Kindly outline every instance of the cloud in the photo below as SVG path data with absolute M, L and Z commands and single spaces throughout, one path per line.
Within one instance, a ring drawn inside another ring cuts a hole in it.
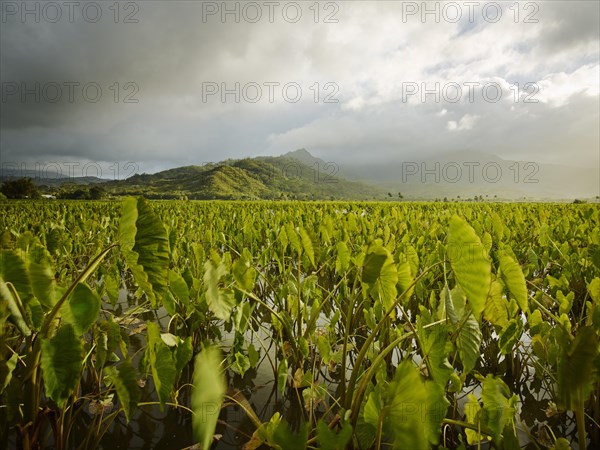
M 447 126 L 447 130 L 452 131 L 458 131 L 471 130 L 476 122 L 479 116 L 467 114 L 461 117 L 459 121 L 448 121 Z
M 413 154 L 428 154 L 472 148 L 507 156 L 584 165 L 597 157 L 599 109 L 599 70 L 598 3 L 528 2 L 540 8 L 520 6 L 518 21 L 508 3 L 502 3 L 502 17 L 497 23 L 487 22 L 478 9 L 472 22 L 465 7 L 460 22 L 421 20 L 420 15 L 403 17 L 403 2 L 332 2 L 330 8 L 321 2 L 317 24 L 311 5 L 302 3 L 302 18 L 293 24 L 279 6 L 270 22 L 266 6 L 257 24 L 244 20 L 241 2 L 239 24 L 231 14 L 223 24 L 220 14 L 202 16 L 208 2 L 153 2 L 137 2 L 136 23 L 123 23 L 124 9 L 117 24 L 107 6 L 99 23 L 88 23 L 77 9 L 74 22 L 22 21 L 17 17 L 4 17 L 0 32 L 0 75 L 3 97 L 0 106 L 0 158 L 4 161 L 32 160 L 138 161 L 145 170 L 260 154 L 276 154 L 303 147 L 327 159 L 357 162 L 375 159 L 384 161 Z M 287 99 L 284 87 L 292 83 L 302 90 L 297 103 Z M 91 93 L 97 84 L 103 94 L 94 102 L 84 95 L 86 85 Z M 47 101 L 57 83 L 63 91 L 59 102 Z M 256 84 L 262 89 L 257 102 L 248 101 Z M 537 92 L 523 90 L 526 83 L 536 83 Z M 72 102 L 68 98 L 69 82 L 75 83 Z M 207 89 L 216 85 L 220 91 L 207 96 Z M 338 22 L 324 23 L 331 13 Z
M 563 106 L 568 104 L 570 98 L 577 94 L 582 94 L 592 97 L 599 97 L 600 64 L 588 64 L 580 67 L 572 73 L 559 72 L 546 75 L 543 79 L 538 82 L 539 92 L 538 99 L 543 102 L 548 103 L 555 107 Z

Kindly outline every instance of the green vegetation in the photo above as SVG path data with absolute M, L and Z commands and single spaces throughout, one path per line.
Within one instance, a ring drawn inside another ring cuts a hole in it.
M 303 200 L 324 199 L 370 199 L 383 197 L 377 189 L 366 185 L 341 179 L 332 174 L 334 167 L 319 161 L 312 165 L 308 165 L 294 158 L 283 156 L 224 161 L 220 163 L 176 168 L 150 175 L 146 174 L 135 175 L 124 181 L 111 182 L 104 185 L 108 191 L 116 195 L 142 195 L 148 198 L 163 199 L 257 199 L 299 199 Z
M 430 161 L 429 165 L 422 166 L 414 162 L 381 166 L 377 168 L 343 166 L 314 157 L 307 150 L 301 149 L 280 156 L 231 159 L 219 162 L 173 168 L 152 174 L 136 174 L 124 180 L 111 180 L 94 177 L 66 177 L 59 173 L 40 171 L 31 173 L 34 182 L 42 195 L 47 198 L 83 200 L 114 199 L 125 196 L 141 196 L 150 199 L 201 200 L 329 200 L 482 202 L 487 201 L 548 201 L 598 203 L 599 198 L 588 195 L 597 191 L 598 177 L 575 176 L 577 183 L 561 188 L 565 170 L 544 172 L 540 180 L 519 181 L 515 174 L 519 163 L 504 161 L 500 172 L 506 175 L 497 183 L 479 176 L 471 180 L 465 171 L 459 182 L 449 182 L 439 175 L 440 167 L 485 167 L 487 163 L 483 155 L 461 153 L 448 156 L 439 161 Z M 407 174 L 407 167 L 422 171 L 424 167 L 432 167 L 433 172 Z M 13 183 L 19 180 L 7 174 L 0 181 Z M 18 198 L 35 198 L 24 193 Z M 493 157 L 494 162 L 499 164 L 500 159 Z M 552 173 L 559 177 L 548 176 Z
M 29 183 L 36 191 L 61 199 L 90 200 L 128 196 L 141 196 L 151 199 L 181 199 L 272 200 L 371 200 L 384 198 L 383 192 L 372 186 L 346 180 L 337 176 L 338 167 L 333 163 L 329 163 L 313 157 L 307 151 L 295 151 L 279 157 L 261 157 L 210 163 L 200 166 L 179 167 L 152 174 L 136 174 L 124 180 L 106 180 L 93 177 L 59 178 L 44 178 L 42 174 L 37 174 L 34 185 L 31 179 L 5 179 L 4 184 L 8 191 L 15 184 Z M 36 198 L 20 187 L 18 196 L 6 195 L 10 198 Z
M 155 202 L 130 197 L 123 202 L 2 202 L 0 245 L 0 413 L 2 449 L 16 442 L 24 448 L 97 448 L 115 429 L 117 421 L 134 422 L 140 411 L 173 409 L 188 417 L 194 439 L 186 444 L 208 449 L 230 424 L 222 419 L 229 409 L 239 409 L 252 427 L 244 448 L 370 448 L 459 449 L 486 444 L 496 449 L 533 448 L 591 448 L 600 446 L 600 210 L 592 205 L 300 202 Z M 283 407 L 264 416 L 238 387 L 260 372 L 269 374 L 273 398 Z M 223 177 L 242 169 L 235 165 L 218 172 Z
M 4 182 L 1 187 L 0 190 L 4 198 L 13 199 L 33 199 L 40 198 L 40 193 L 37 187 L 30 178 L 20 178 L 20 179 Z
M 62 189 L 57 193 L 57 198 L 63 199 L 86 200 L 100 200 L 106 197 L 107 193 L 105 189 L 101 186 L 94 185 L 90 187 L 78 187 L 72 190 Z

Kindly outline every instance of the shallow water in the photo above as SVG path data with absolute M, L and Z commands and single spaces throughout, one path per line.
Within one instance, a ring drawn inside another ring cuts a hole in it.
M 192 415 L 185 409 L 166 406 L 162 412 L 157 404 L 138 406 L 130 422 L 126 423 L 124 414 L 119 414 L 100 441 L 98 448 L 107 450 L 118 449 L 144 450 L 157 449 L 169 450 L 195 448 L 192 432 Z M 295 429 L 306 419 L 300 391 L 288 387 L 285 399 L 277 388 L 275 375 L 269 361 L 261 350 L 261 364 L 255 369 L 249 369 L 243 377 L 228 370 L 230 394 L 243 395 L 262 422 L 267 422 L 277 411 Z M 519 396 L 519 416 L 532 428 L 531 433 L 537 433 L 537 424 L 547 423 L 555 430 L 572 442 L 576 441 L 575 435 L 576 431 L 575 420 L 572 414 L 567 414 L 568 420 L 558 417 L 546 417 L 546 411 L 551 394 L 545 390 L 536 379 L 533 365 L 525 365 L 518 381 L 508 376 L 503 377 L 511 390 Z M 229 406 L 222 409 L 216 431 L 218 438 L 212 448 L 216 450 L 240 449 L 249 440 L 256 428 L 240 406 Z M 131 322 L 123 321 L 131 328 L 144 327 L 144 320 L 157 321 L 164 331 L 168 326 L 169 317 L 162 308 L 155 312 L 147 312 L 138 316 L 143 320 L 133 317 Z M 78 415 L 72 434 L 76 443 L 80 443 L 93 421 L 88 405 L 84 405 L 83 411 Z M 113 310 L 116 315 L 128 310 L 138 303 L 132 290 L 122 289 L 116 308 L 106 304 L 107 310 Z M 141 403 L 158 401 L 151 375 L 142 389 Z M 472 385 L 466 384 L 458 399 L 459 411 L 462 411 L 468 393 L 480 394 L 481 384 Z M 523 424 L 517 424 L 521 446 L 526 449 L 534 448 Z M 144 347 L 143 333 L 130 336 L 130 352 L 134 353 Z M 190 407 L 190 389 L 183 387 L 177 400 L 183 406 Z M 262 330 L 256 332 L 248 330 L 245 337 L 249 340 L 257 337 L 267 342 L 271 337 Z M 234 336 L 232 332 L 224 334 L 219 346 L 225 351 L 233 344 Z M 193 365 L 189 364 L 181 375 L 180 385 L 191 380 Z M 337 382 L 329 380 L 326 385 L 331 394 L 335 394 Z M 525 333 L 521 338 L 522 345 L 530 345 L 530 336 Z M 395 351 L 392 355 L 393 364 L 400 362 L 400 353 Z M 138 352 L 133 360 L 134 368 L 138 364 L 143 352 Z M 324 316 L 318 320 L 318 326 L 324 326 L 328 319 Z M 275 361 L 275 350 L 272 346 L 268 354 Z M 499 365 L 505 364 L 505 360 L 500 360 Z M 578 449 L 577 445 L 572 443 L 574 450 Z M 47 450 L 53 445 L 46 445 Z M 415 362 L 419 363 L 417 355 Z

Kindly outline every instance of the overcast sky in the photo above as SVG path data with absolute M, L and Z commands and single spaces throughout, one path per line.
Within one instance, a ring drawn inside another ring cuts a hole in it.
M 153 1 L 121 2 L 117 9 L 112 2 L 0 2 L 0 24 L 0 78 L 2 83 L 0 151 L 2 164 L 13 163 L 68 164 L 102 163 L 104 177 L 115 176 L 105 168 L 115 162 L 122 176 L 131 161 L 140 172 L 246 156 L 276 155 L 304 147 L 315 155 L 341 165 L 404 160 L 460 150 L 477 150 L 505 158 L 589 167 L 600 166 L 599 33 L 599 1 L 511 2 L 300 2 L 235 2 Z

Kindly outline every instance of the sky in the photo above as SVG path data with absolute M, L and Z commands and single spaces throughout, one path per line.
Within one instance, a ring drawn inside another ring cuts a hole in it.
M 600 168 L 600 14 L 598 1 L 473 2 L 329 1 L 243 1 L 28 2 L 0 1 L 0 161 L 3 169 L 18 167 L 59 169 L 66 174 L 122 178 L 136 172 L 150 173 L 178 166 L 260 155 L 278 155 L 300 148 L 340 165 L 396 162 L 466 150 L 494 154 L 507 159 Z

